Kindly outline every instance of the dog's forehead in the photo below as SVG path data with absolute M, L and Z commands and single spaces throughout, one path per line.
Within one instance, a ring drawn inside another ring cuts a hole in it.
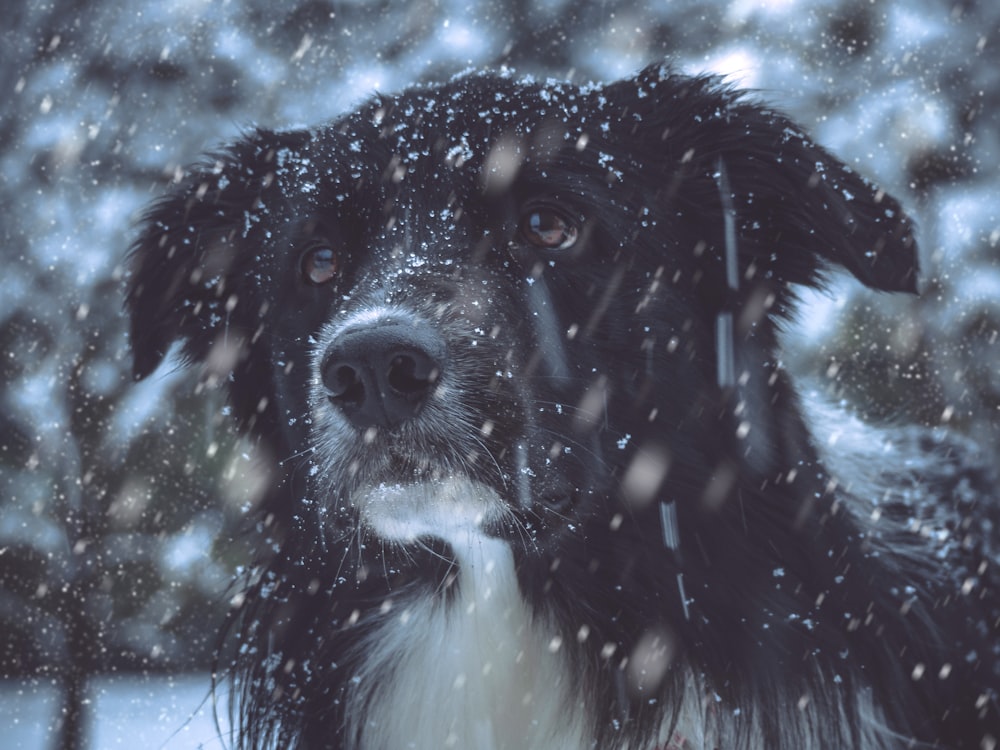
M 298 213 L 326 217 L 348 217 L 366 222 L 369 227 L 401 221 L 408 207 L 426 219 L 434 216 L 499 217 L 527 194 L 542 189 L 562 195 L 591 196 L 620 181 L 625 165 L 642 172 L 643 162 L 633 164 L 631 131 L 641 110 L 651 110 L 651 98 L 639 88 L 562 82 L 480 73 L 458 77 L 444 84 L 412 87 L 394 95 L 378 95 L 335 120 L 304 132 L 305 139 L 286 146 L 273 157 L 274 173 L 283 200 Z
M 516 151 L 519 158 L 540 158 L 558 149 L 576 144 L 587 130 L 600 128 L 590 120 L 600 116 L 606 102 L 593 90 L 558 81 L 539 82 L 491 74 L 477 74 L 458 78 L 446 84 L 411 88 L 397 95 L 375 97 L 365 105 L 314 131 L 309 155 L 321 154 L 325 163 L 340 168 L 330 175 L 343 183 L 376 177 L 381 182 L 398 181 L 406 169 L 441 170 L 451 178 L 457 177 L 451 170 L 462 169 L 466 174 L 503 167 L 505 161 Z
M 385 140 L 390 147 L 441 146 L 440 139 L 446 139 L 452 146 L 460 145 L 472 150 L 471 159 L 486 157 L 483 151 L 500 139 L 530 139 L 541 127 L 565 129 L 567 138 L 580 131 L 583 109 L 579 104 L 586 96 L 577 86 L 557 81 L 539 83 L 529 79 L 520 80 L 494 75 L 476 75 L 462 78 L 441 86 L 413 89 L 395 97 L 377 100 L 362 116 L 372 116 L 379 128 L 378 137 Z

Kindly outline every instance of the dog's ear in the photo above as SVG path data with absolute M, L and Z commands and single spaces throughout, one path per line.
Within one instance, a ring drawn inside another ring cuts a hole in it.
M 739 250 L 761 269 L 770 268 L 790 282 L 814 283 L 812 256 L 846 269 L 865 285 L 881 291 L 917 292 L 918 258 L 912 223 L 898 201 L 816 144 L 790 120 L 773 112 L 746 104 L 736 104 L 737 113 L 733 127 L 743 138 L 721 155 L 717 169 L 726 171 L 719 188 L 729 181 L 741 244 Z M 777 252 L 777 263 L 770 263 L 770 257 Z
M 141 379 L 156 370 L 174 341 L 184 342 L 183 355 L 188 362 L 205 359 L 229 318 L 236 300 L 237 275 L 254 240 L 256 217 L 275 178 L 281 148 L 301 144 L 307 136 L 303 133 L 275 133 L 259 129 L 192 168 L 167 195 L 155 202 L 141 218 L 138 236 L 128 253 L 126 307 L 129 316 L 134 378 Z
M 845 267 L 864 284 L 877 290 L 917 292 L 918 259 L 912 224 L 897 201 L 813 142 L 800 127 L 781 114 L 750 101 L 747 96 L 712 77 L 690 78 L 653 66 L 623 85 L 639 93 L 631 96 L 643 113 L 633 118 L 646 132 L 647 144 L 656 139 L 669 161 L 666 175 L 667 197 L 685 213 L 704 216 L 706 210 L 718 211 L 717 227 L 723 227 L 726 212 L 733 214 L 737 249 L 743 272 L 783 282 L 814 284 L 825 265 Z M 725 244 L 726 240 L 713 237 L 709 244 Z

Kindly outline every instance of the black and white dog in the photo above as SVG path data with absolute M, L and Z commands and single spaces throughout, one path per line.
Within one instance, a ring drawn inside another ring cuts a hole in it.
M 777 351 L 778 328 L 793 312 L 796 285 L 816 286 L 827 267 L 844 267 L 866 286 L 892 293 L 916 290 L 917 256 L 911 224 L 897 202 L 816 145 L 794 123 L 710 78 L 690 78 L 653 66 L 630 79 L 592 87 L 479 74 L 374 100 L 315 130 L 254 131 L 193 169 L 148 212 L 131 254 L 127 296 L 136 378 L 153 373 L 176 340 L 186 358 L 225 376 L 233 414 L 275 462 L 260 521 L 272 535 L 274 552 L 260 563 L 230 630 L 236 744 L 241 748 L 734 749 L 994 748 L 1000 738 L 997 701 L 1000 625 L 995 563 L 997 514 L 987 473 L 963 466 L 947 438 L 900 431 L 890 449 L 872 432 L 866 462 L 821 457 Z

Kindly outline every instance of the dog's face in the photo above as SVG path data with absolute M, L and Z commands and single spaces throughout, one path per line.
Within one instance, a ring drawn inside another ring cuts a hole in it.
M 955 595 L 938 562 L 925 567 L 900 518 L 865 527 L 871 507 L 837 485 L 823 467 L 778 359 L 776 328 L 793 311 L 795 285 L 816 285 L 826 267 L 840 266 L 875 290 L 914 291 L 917 263 L 909 222 L 896 202 L 807 139 L 791 122 L 709 79 L 689 79 L 654 67 L 629 80 L 589 88 L 477 74 L 375 100 L 313 131 L 255 131 L 191 172 L 148 212 L 130 258 L 128 298 L 136 377 L 155 371 L 173 343 L 227 388 L 233 414 L 274 462 L 263 510 L 272 543 L 233 620 L 240 647 L 232 662 L 239 741 L 244 747 L 442 747 L 457 726 L 471 745 L 491 726 L 499 747 L 662 747 L 675 728 L 705 747 L 881 747 L 903 737 L 971 746 L 992 681 L 966 654 L 989 651 L 978 597 Z M 914 517 L 908 500 L 885 515 Z M 922 719 L 944 713 L 940 730 Z M 962 571 L 987 569 L 972 557 Z
M 619 501 L 640 510 L 662 491 L 664 478 L 700 494 L 714 466 L 747 458 L 741 443 L 748 429 L 762 438 L 753 469 L 766 477 L 787 426 L 772 424 L 776 384 L 774 321 L 789 312 L 792 284 L 813 284 L 825 265 L 843 265 L 871 287 L 912 290 L 916 263 L 908 226 L 898 205 L 817 147 L 784 118 L 743 102 L 711 81 L 680 78 L 653 67 L 631 80 L 590 88 L 477 75 L 375 101 L 315 131 L 254 132 L 191 174 L 148 214 L 132 256 L 129 297 L 136 376 L 155 370 L 173 340 L 183 341 L 185 355 L 227 379 L 235 414 L 288 469 L 289 483 L 307 477 L 304 497 L 327 508 L 382 503 L 400 486 L 458 482 L 477 488 L 483 517 L 497 535 L 533 533 L 582 517 L 614 517 Z M 733 345 L 723 340 L 719 319 L 734 318 Z

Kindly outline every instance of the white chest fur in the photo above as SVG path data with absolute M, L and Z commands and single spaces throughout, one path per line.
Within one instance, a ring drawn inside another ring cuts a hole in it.
M 367 645 L 366 668 L 357 677 L 357 691 L 348 712 L 352 736 L 360 736 L 362 750 L 381 750 L 455 748 L 474 750 L 577 750 L 588 746 L 591 733 L 581 701 L 565 667 L 560 636 L 544 622 L 535 621 L 519 593 L 510 546 L 483 534 L 479 524 L 499 507 L 485 489 L 464 484 L 459 487 L 438 485 L 388 489 L 368 494 L 360 504 L 367 521 L 384 538 L 405 541 L 430 533 L 450 543 L 458 562 L 457 595 L 446 603 L 441 596 L 394 608 L 386 622 Z

